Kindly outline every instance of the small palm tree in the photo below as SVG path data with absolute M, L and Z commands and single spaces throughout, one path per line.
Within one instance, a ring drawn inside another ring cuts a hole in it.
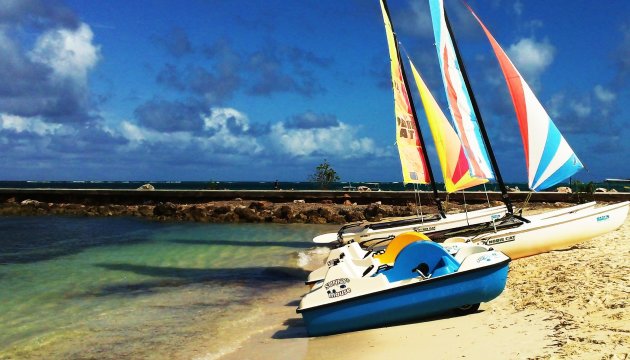
M 327 161 L 326 158 L 323 163 L 319 164 L 316 168 L 315 171 L 309 178 L 310 181 L 320 183 L 320 187 L 323 189 L 326 189 L 329 183 L 338 181 L 340 179 L 336 172 Z

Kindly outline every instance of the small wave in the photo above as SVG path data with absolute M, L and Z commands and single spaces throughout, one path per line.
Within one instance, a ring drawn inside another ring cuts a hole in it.
M 323 262 L 330 251 L 330 249 L 325 247 L 317 247 L 306 250 L 298 252 L 297 261 L 297 266 L 302 269 L 311 269 L 320 266 Z

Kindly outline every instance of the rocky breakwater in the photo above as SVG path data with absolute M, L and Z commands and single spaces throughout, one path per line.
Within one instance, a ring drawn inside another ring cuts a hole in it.
M 213 223 L 236 223 L 240 222 L 259 223 L 283 223 L 340 224 L 365 220 L 370 221 L 377 221 L 387 217 L 397 217 L 417 214 L 419 210 L 412 204 L 404 206 L 374 204 L 366 205 L 342 204 L 335 204 L 330 201 L 326 201 L 322 203 L 307 203 L 300 201 L 292 203 L 275 203 L 264 201 L 251 201 L 239 200 L 214 202 L 198 204 L 176 204 L 171 202 L 157 203 L 148 203 L 140 205 L 121 205 L 117 204 L 103 205 L 96 205 L 72 203 L 50 203 L 33 200 L 25 200 L 17 203 L 14 199 L 9 199 L 5 202 L 0 204 L 0 215 L 6 216 L 29 215 L 109 216 L 124 216 L 141 217 L 161 221 L 187 221 Z M 435 209 L 429 206 L 422 206 L 422 213 L 435 212 Z M 484 205 L 476 205 L 469 209 Z

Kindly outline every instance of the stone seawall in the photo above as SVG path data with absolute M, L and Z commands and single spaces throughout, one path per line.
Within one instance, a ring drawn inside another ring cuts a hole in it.
M 415 205 L 413 192 L 374 192 L 278 191 L 188 191 L 90 190 L 51 189 L 0 189 L 0 216 L 37 215 L 108 216 L 127 216 L 140 217 L 163 221 L 189 221 L 218 223 L 227 222 L 231 223 L 244 222 L 336 224 L 367 220 L 376 221 L 388 217 L 399 217 L 420 214 L 437 214 L 436 209 L 431 204 L 431 194 L 423 193 L 421 197 L 423 206 L 419 207 Z M 572 203 L 588 200 L 611 201 L 609 196 L 603 200 L 600 195 L 612 195 L 619 201 L 629 199 L 628 193 L 578 195 L 580 194 L 536 193 L 528 205 L 529 208 L 543 206 L 566 206 Z M 473 210 L 487 206 L 486 193 L 466 193 L 466 209 Z M 464 211 L 461 193 L 446 202 L 447 211 L 456 212 Z M 512 197 L 516 207 L 523 206 L 517 200 L 523 193 L 515 193 Z M 488 193 L 490 199 L 497 199 L 500 194 Z M 493 206 L 502 205 L 498 200 L 489 200 Z

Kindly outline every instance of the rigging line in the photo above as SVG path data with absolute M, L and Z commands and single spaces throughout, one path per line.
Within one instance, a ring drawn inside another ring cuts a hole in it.
M 468 212 L 467 208 L 467 204 L 465 195 L 465 191 L 463 189 L 462 192 L 464 203 L 464 210 L 466 217 L 467 225 L 470 226 Z
M 484 188 L 484 191 L 486 196 L 488 207 L 489 209 L 491 206 L 489 199 L 488 192 L 486 187 L 486 183 L 483 184 Z

